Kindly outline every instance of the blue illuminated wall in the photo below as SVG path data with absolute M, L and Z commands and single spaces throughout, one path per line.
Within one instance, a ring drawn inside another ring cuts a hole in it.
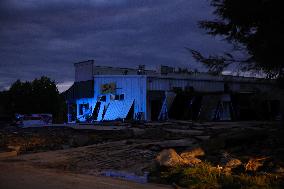
M 102 121 L 102 117 L 104 108 L 108 108 L 104 115 L 109 120 L 115 119 L 128 113 L 128 110 L 134 102 L 134 120 L 138 114 L 144 114 L 143 118 L 146 119 L 147 117 L 146 112 L 146 95 L 147 97 L 146 88 L 146 76 L 142 75 L 98 75 L 94 77 L 94 98 L 84 98 L 76 100 L 77 108 L 77 119 L 81 122 L 85 122 L 88 115 L 91 115 L 96 105 L 97 101 L 100 101 L 101 103 L 96 121 Z M 110 93 L 102 93 L 102 85 L 109 84 L 115 84 L 115 91 Z M 123 99 L 115 100 L 112 98 L 116 95 L 123 95 Z M 89 110 L 84 109 L 82 111 L 82 106 L 86 106 L 88 105 Z M 101 96 L 105 96 L 105 101 L 101 101 Z
M 121 111 L 124 111 L 123 108 L 128 107 L 130 102 L 134 101 L 134 116 L 141 112 L 144 114 L 144 118 L 146 118 L 147 117 L 146 112 L 146 97 L 147 95 L 146 90 L 147 92 L 146 85 L 146 76 L 144 75 L 99 75 L 94 77 L 94 97 L 96 102 L 102 95 L 106 95 L 106 102 L 103 103 L 106 105 L 111 102 L 111 95 L 115 95 L 116 94 L 118 95 L 123 94 L 124 96 L 124 100 L 120 102 L 122 103 L 111 104 L 113 109 L 113 113 L 117 112 L 117 109 L 122 108 Z M 102 94 L 101 87 L 103 85 L 110 83 L 115 83 L 116 87 L 115 94 Z
M 95 103 L 94 98 L 81 98 L 83 99 L 78 99 L 76 100 L 77 108 L 77 119 L 81 122 L 85 122 L 87 117 L 91 114 L 92 114 L 93 108 L 94 110 Z M 88 108 L 85 108 L 84 106 L 88 106 Z M 83 106 L 83 109 L 82 107 Z

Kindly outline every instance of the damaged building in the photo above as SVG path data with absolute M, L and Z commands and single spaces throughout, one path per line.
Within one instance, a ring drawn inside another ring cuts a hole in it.
M 175 119 L 180 120 L 202 120 L 206 121 L 213 120 L 223 121 L 234 120 L 271 120 L 280 119 L 280 106 L 283 93 L 279 91 L 275 81 L 265 79 L 218 75 L 213 75 L 206 73 L 202 73 L 190 72 L 185 69 L 178 69 L 167 66 L 161 66 L 156 70 L 148 70 L 141 64 L 137 69 L 131 68 L 119 68 L 103 66 L 96 66 L 93 60 L 75 63 L 75 82 L 65 93 L 66 100 L 68 105 L 68 122 L 90 122 L 120 120 L 138 120 L 149 121 Z

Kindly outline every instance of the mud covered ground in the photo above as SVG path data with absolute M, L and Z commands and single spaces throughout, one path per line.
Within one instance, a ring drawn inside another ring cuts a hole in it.
M 1 160 L 6 166 L 10 164 L 27 165 L 40 169 L 49 169 L 77 174 L 84 174 L 96 176 L 100 175 L 104 170 L 112 170 L 123 171 L 140 175 L 150 172 L 150 182 L 159 182 L 167 184 L 172 184 L 151 173 L 157 171 L 156 167 L 155 158 L 162 150 L 171 148 L 175 150 L 179 153 L 198 146 L 204 149 L 205 155 L 201 158 L 202 162 L 209 162 L 214 166 L 220 164 L 221 155 L 226 153 L 245 162 L 249 161 L 252 157 L 266 157 L 267 160 L 258 172 L 276 173 L 281 177 L 284 165 L 284 129 L 279 123 L 249 122 L 209 123 L 197 123 L 170 121 L 172 122 L 161 123 L 131 124 L 131 127 L 123 130 L 104 131 L 92 130 L 76 130 L 69 128 L 56 127 L 36 128 L 28 128 L 24 129 L 11 126 L 2 126 L 0 130 L 0 151 L 4 151 L 9 146 L 20 146 L 19 155 L 16 157 Z

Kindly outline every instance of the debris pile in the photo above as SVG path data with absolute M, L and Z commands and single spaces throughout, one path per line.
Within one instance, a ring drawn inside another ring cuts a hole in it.
M 124 130 L 80 130 L 62 127 L 34 128 L 8 130 L 0 130 L 0 148 L 6 148 L 10 146 L 11 150 L 21 154 L 30 153 L 24 156 L 18 156 L 17 158 L 25 158 L 26 162 L 32 162 L 33 165 L 59 169 L 66 171 L 79 172 L 90 174 L 97 174 L 107 171 L 124 171 L 138 175 L 142 175 L 150 170 L 150 181 L 155 175 L 168 175 L 166 180 L 172 184 L 175 179 L 180 179 L 191 184 L 200 181 L 204 183 L 214 181 L 205 186 L 220 187 L 220 182 L 236 181 L 237 183 L 257 181 L 268 175 L 272 175 L 279 180 L 284 178 L 284 158 L 283 151 L 284 141 L 283 137 L 284 129 L 261 124 L 258 128 L 255 124 L 241 123 L 201 123 L 195 124 L 187 122 L 170 122 L 162 123 L 140 123 Z M 227 178 L 229 180 L 221 180 Z
M 6 148 L 9 146 L 19 146 L 20 148 L 17 152 L 22 154 L 29 153 L 58 150 L 65 149 L 72 147 L 77 147 L 95 144 L 107 141 L 113 141 L 125 139 L 132 137 L 132 132 L 129 130 L 98 131 L 90 130 L 76 130 L 71 128 L 59 127 L 53 127 L 31 128 L 21 128 L 13 127 L 8 130 L 4 129 L 0 130 L 0 148 Z
M 220 161 L 221 166 L 222 170 L 225 174 L 231 174 L 232 169 L 234 169 L 242 165 L 242 164 L 241 160 L 238 159 L 233 157 L 228 153 L 224 152 L 222 155 L 222 157 Z
M 251 158 L 245 165 L 245 170 L 248 171 L 254 171 L 254 172 L 258 170 L 259 168 L 263 166 L 264 161 L 268 159 L 268 157 L 262 157 L 260 158 Z
M 174 149 L 166 149 L 159 153 L 159 154 L 156 158 L 156 159 L 160 166 L 173 167 L 185 164 L 187 163 L 178 155 Z
M 201 163 L 201 160 L 195 157 L 199 156 L 203 156 L 205 154 L 203 150 L 200 148 L 195 148 L 195 149 L 181 153 L 181 155 L 177 154 L 177 152 L 173 149 L 166 149 L 160 152 L 156 158 L 157 163 L 161 166 L 170 167 L 181 166 L 185 165 L 189 166 L 193 166 L 199 163 Z

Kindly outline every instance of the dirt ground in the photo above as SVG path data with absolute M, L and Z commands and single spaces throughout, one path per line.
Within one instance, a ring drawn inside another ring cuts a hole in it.
M 110 130 L 106 131 L 88 130 L 76 130 L 69 128 L 30 128 L 24 129 L 13 127 L 7 127 L 0 129 L 0 151 L 9 145 L 22 147 L 17 157 L 0 160 L 0 189 L 19 188 L 128 188 L 161 188 L 166 187 L 149 184 L 139 184 L 101 176 L 102 172 L 107 170 L 122 171 L 140 176 L 151 171 L 155 163 L 155 158 L 159 152 L 164 149 L 172 148 L 179 152 L 198 146 L 203 147 L 206 153 L 203 160 L 209 161 L 214 164 L 218 164 L 220 153 L 227 152 L 243 161 L 247 161 L 250 157 L 257 156 L 265 156 L 271 159 L 269 170 L 284 166 L 284 140 L 283 136 L 284 132 L 283 127 L 274 122 L 242 122 L 194 123 L 183 121 L 173 121 L 161 123 L 132 124 L 132 127 L 122 130 Z
M 76 188 L 81 189 L 115 189 L 134 189 L 132 188 L 141 189 L 158 189 L 169 188 L 171 187 L 161 185 L 153 184 L 141 184 L 122 180 L 90 175 L 69 173 L 56 170 L 46 169 L 40 169 L 26 164 L 22 162 L 1 162 L 0 165 L 1 169 L 0 174 L 0 189 L 34 189 L 38 188 L 45 189 L 72 189 Z

